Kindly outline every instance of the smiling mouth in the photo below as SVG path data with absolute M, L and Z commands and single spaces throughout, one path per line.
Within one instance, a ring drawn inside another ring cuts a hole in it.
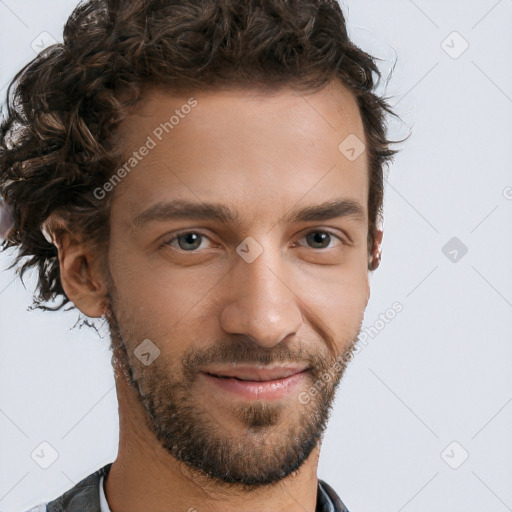
M 205 368 L 202 373 L 214 378 L 226 380 L 232 380 L 244 382 L 274 382 L 283 381 L 295 375 L 297 375 L 309 370 L 309 366 L 304 364 L 300 365 L 294 364 L 295 365 L 273 366 L 236 365 L 236 367 L 223 365 L 216 367 Z
M 304 384 L 309 368 L 304 366 L 263 368 L 245 366 L 234 369 L 220 368 L 213 371 L 205 371 L 200 372 L 208 386 L 207 390 L 218 393 L 224 399 L 236 396 L 245 400 L 274 400 L 284 398 L 290 395 L 297 386 Z

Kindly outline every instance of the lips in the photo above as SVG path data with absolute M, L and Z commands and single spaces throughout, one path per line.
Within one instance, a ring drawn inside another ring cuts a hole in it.
M 262 382 L 283 379 L 302 372 L 308 369 L 308 365 L 278 366 L 271 367 L 259 366 L 248 366 L 238 365 L 235 367 L 219 366 L 206 368 L 203 372 L 210 375 L 218 378 L 233 379 L 244 381 Z

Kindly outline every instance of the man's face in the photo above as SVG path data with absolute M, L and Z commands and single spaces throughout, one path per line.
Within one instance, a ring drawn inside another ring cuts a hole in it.
M 369 296 L 367 237 L 368 164 L 366 152 L 353 161 L 337 148 L 350 135 L 366 140 L 355 100 L 339 83 L 333 83 L 319 92 L 300 96 L 291 86 L 276 93 L 249 91 L 204 92 L 180 96 L 149 89 L 134 114 L 123 123 L 119 134 L 129 156 L 138 150 L 138 163 L 114 190 L 108 258 L 110 286 L 109 318 L 116 355 L 144 407 L 151 430 L 172 456 L 216 479 L 251 486 L 276 482 L 300 467 L 321 438 L 344 367 L 333 366 L 335 356 L 348 359 L 358 335 Z M 292 218 L 296 211 L 342 200 L 360 204 L 361 216 L 317 211 L 315 216 Z M 199 214 L 177 214 L 185 203 L 220 205 L 222 218 L 210 210 Z M 197 102 L 192 108 L 183 107 L 192 95 Z M 172 128 L 160 126 L 173 115 Z

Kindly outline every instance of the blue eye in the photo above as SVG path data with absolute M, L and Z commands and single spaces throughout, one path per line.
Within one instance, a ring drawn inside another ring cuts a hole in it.
M 343 245 L 343 243 L 339 237 L 328 231 L 318 230 L 314 230 L 309 232 L 301 238 L 305 238 L 309 243 L 313 244 L 313 248 L 318 249 L 322 249 L 329 248 L 329 243 L 333 237 L 339 240 Z
M 198 231 L 188 231 L 176 234 L 171 238 L 163 243 L 162 245 L 171 247 L 179 251 L 190 252 L 196 251 L 200 248 L 202 239 L 209 240 L 209 237 Z M 330 248 L 331 243 L 334 238 L 341 242 L 337 245 L 344 245 L 343 241 L 340 237 L 329 231 L 316 229 L 318 230 L 312 230 L 301 237 L 301 240 L 306 239 L 308 246 L 314 249 L 325 249 Z
M 204 234 L 194 231 L 190 231 L 188 232 L 184 232 L 176 235 L 172 238 L 164 243 L 163 245 L 168 245 L 179 250 L 182 250 L 186 252 L 191 252 L 197 250 L 200 245 L 202 237 L 207 238 Z M 175 247 L 172 243 L 177 241 L 179 247 Z

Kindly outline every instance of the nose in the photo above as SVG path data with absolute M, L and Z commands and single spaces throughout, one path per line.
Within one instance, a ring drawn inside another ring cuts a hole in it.
M 278 344 L 288 336 L 297 333 L 303 322 L 303 317 L 300 306 L 300 302 L 293 289 L 293 284 L 286 273 L 280 256 L 272 256 L 270 250 L 264 249 L 263 253 L 251 263 L 239 258 L 227 277 L 226 287 L 229 291 L 227 295 L 228 299 L 222 310 L 220 320 L 221 326 L 227 333 L 249 335 L 260 347 L 271 348 Z

